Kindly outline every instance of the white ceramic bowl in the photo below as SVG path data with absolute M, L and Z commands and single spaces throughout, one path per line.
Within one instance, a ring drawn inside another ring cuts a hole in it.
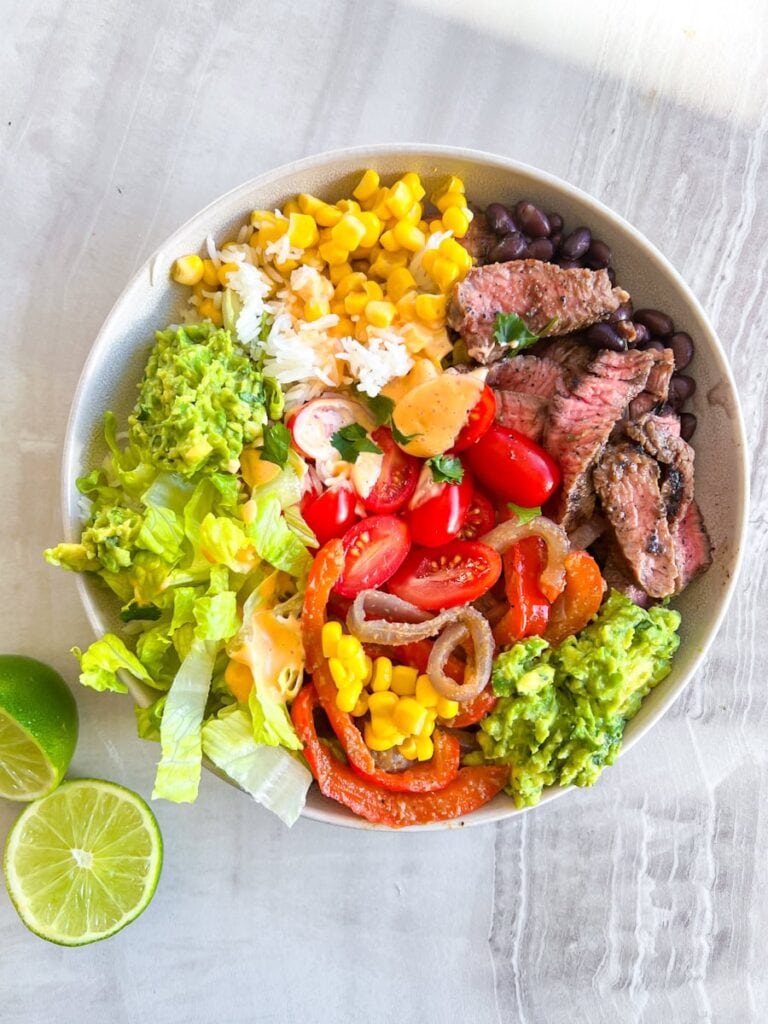
M 364 167 L 374 166 L 385 179 L 413 169 L 429 184 L 451 172 L 465 179 L 468 194 L 477 204 L 528 198 L 546 210 L 557 210 L 571 226 L 586 224 L 612 248 L 620 283 L 630 291 L 636 307 L 647 306 L 663 309 L 696 340 L 696 357 L 691 371 L 698 385 L 692 407 L 699 420 L 696 436 L 696 493 L 714 544 L 714 564 L 704 576 L 694 581 L 676 603 L 683 616 L 682 641 L 671 675 L 647 697 L 638 715 L 627 726 L 623 750 L 635 743 L 669 707 L 692 677 L 713 639 L 728 605 L 740 561 L 748 505 L 746 449 L 743 424 L 733 380 L 721 346 L 701 306 L 671 264 L 632 226 L 587 194 L 546 173 L 502 157 L 456 148 L 414 145 L 389 145 L 332 152 L 287 165 L 253 179 L 213 202 L 172 235 L 135 275 L 106 319 L 87 360 L 73 402 L 63 454 L 62 479 L 63 516 L 67 540 L 77 539 L 80 523 L 79 496 L 73 481 L 102 457 L 101 424 L 104 411 L 112 408 L 122 421 L 130 411 L 155 330 L 173 321 L 184 300 L 184 290 L 170 282 L 169 270 L 177 255 L 199 250 L 208 233 L 220 241 L 231 235 L 253 208 L 274 208 L 299 192 L 310 192 L 331 200 L 349 194 Z M 78 577 L 81 598 L 96 634 L 119 628 L 116 600 L 97 579 Z M 311 819 L 353 827 L 372 827 L 337 804 L 324 799 L 313 786 L 304 814 Z M 521 813 L 503 794 L 464 819 L 429 827 L 439 828 L 485 823 Z M 144 703 L 147 694 L 132 684 L 133 697 Z M 564 790 L 550 789 L 541 802 L 552 800 Z M 609 771 L 597 784 L 613 785 Z

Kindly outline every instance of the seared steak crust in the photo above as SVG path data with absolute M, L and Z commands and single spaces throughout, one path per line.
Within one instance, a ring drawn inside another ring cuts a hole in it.
M 673 525 L 683 519 L 693 498 L 694 488 L 694 450 L 679 435 L 679 421 L 670 417 L 662 417 L 646 414 L 636 422 L 627 424 L 625 433 L 663 466 L 663 480 L 661 492 L 669 522 Z
M 693 578 L 709 568 L 712 562 L 712 548 L 711 541 L 704 525 L 700 510 L 696 502 L 691 500 L 685 515 L 676 526 L 674 531 L 676 564 L 678 569 L 677 593 L 681 592 Z

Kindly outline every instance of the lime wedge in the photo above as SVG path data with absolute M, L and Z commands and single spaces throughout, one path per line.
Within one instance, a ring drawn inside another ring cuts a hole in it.
M 78 734 L 78 716 L 74 698 L 60 675 L 48 666 L 31 658 L 14 655 L 0 655 L 0 798 L 21 801 L 29 801 L 46 795 L 52 791 L 64 776 L 74 752 Z
M 135 919 L 146 908 L 155 892 L 162 864 L 162 840 L 155 817 L 145 802 L 136 794 L 113 783 L 90 779 L 66 781 L 52 794 L 27 806 L 12 827 L 5 847 L 4 868 L 8 892 L 23 923 L 37 935 L 49 941 L 68 946 L 88 944 L 110 936 Z

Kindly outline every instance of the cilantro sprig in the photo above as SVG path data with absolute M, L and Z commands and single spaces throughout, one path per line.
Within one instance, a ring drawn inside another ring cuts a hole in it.
M 529 330 L 524 320 L 514 312 L 506 313 L 498 312 L 495 319 L 493 336 L 498 344 L 509 348 L 512 353 L 516 353 L 533 345 L 557 323 L 557 317 L 555 317 L 544 327 L 540 333 L 534 333 Z
M 427 464 L 431 470 L 433 479 L 435 483 L 445 482 L 455 484 L 459 484 L 463 481 L 464 475 L 464 467 L 458 457 L 446 454 L 441 454 L 428 459 Z
M 358 423 L 350 423 L 336 431 L 331 438 L 331 444 L 339 453 L 344 461 L 354 463 L 362 452 L 382 454 L 382 449 L 371 439 L 363 426 Z
M 399 430 L 393 419 L 393 414 L 395 403 L 392 399 L 382 394 L 375 396 L 364 396 L 360 397 L 364 397 L 374 417 L 376 427 L 383 426 L 388 426 L 396 443 L 401 446 L 405 446 L 420 435 L 416 434 L 408 435 Z
M 282 423 L 278 422 L 265 426 L 263 434 L 263 447 L 261 451 L 262 460 L 272 463 L 282 468 L 286 466 L 291 439 L 290 430 Z

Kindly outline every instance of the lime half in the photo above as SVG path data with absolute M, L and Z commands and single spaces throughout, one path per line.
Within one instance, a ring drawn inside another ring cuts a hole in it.
M 14 655 L 0 655 L 0 798 L 21 801 L 28 801 L 47 795 L 57 786 L 66 772 L 75 749 L 78 733 L 78 718 L 75 700 L 61 676 L 50 667 L 32 658 Z
M 48 796 L 27 806 L 12 827 L 5 847 L 4 868 L 8 892 L 25 926 L 42 938 L 65 946 L 86 945 L 110 936 L 135 919 L 146 908 L 155 892 L 162 864 L 162 840 L 155 817 L 145 802 L 136 794 L 113 783 L 90 779 L 67 781 Z

